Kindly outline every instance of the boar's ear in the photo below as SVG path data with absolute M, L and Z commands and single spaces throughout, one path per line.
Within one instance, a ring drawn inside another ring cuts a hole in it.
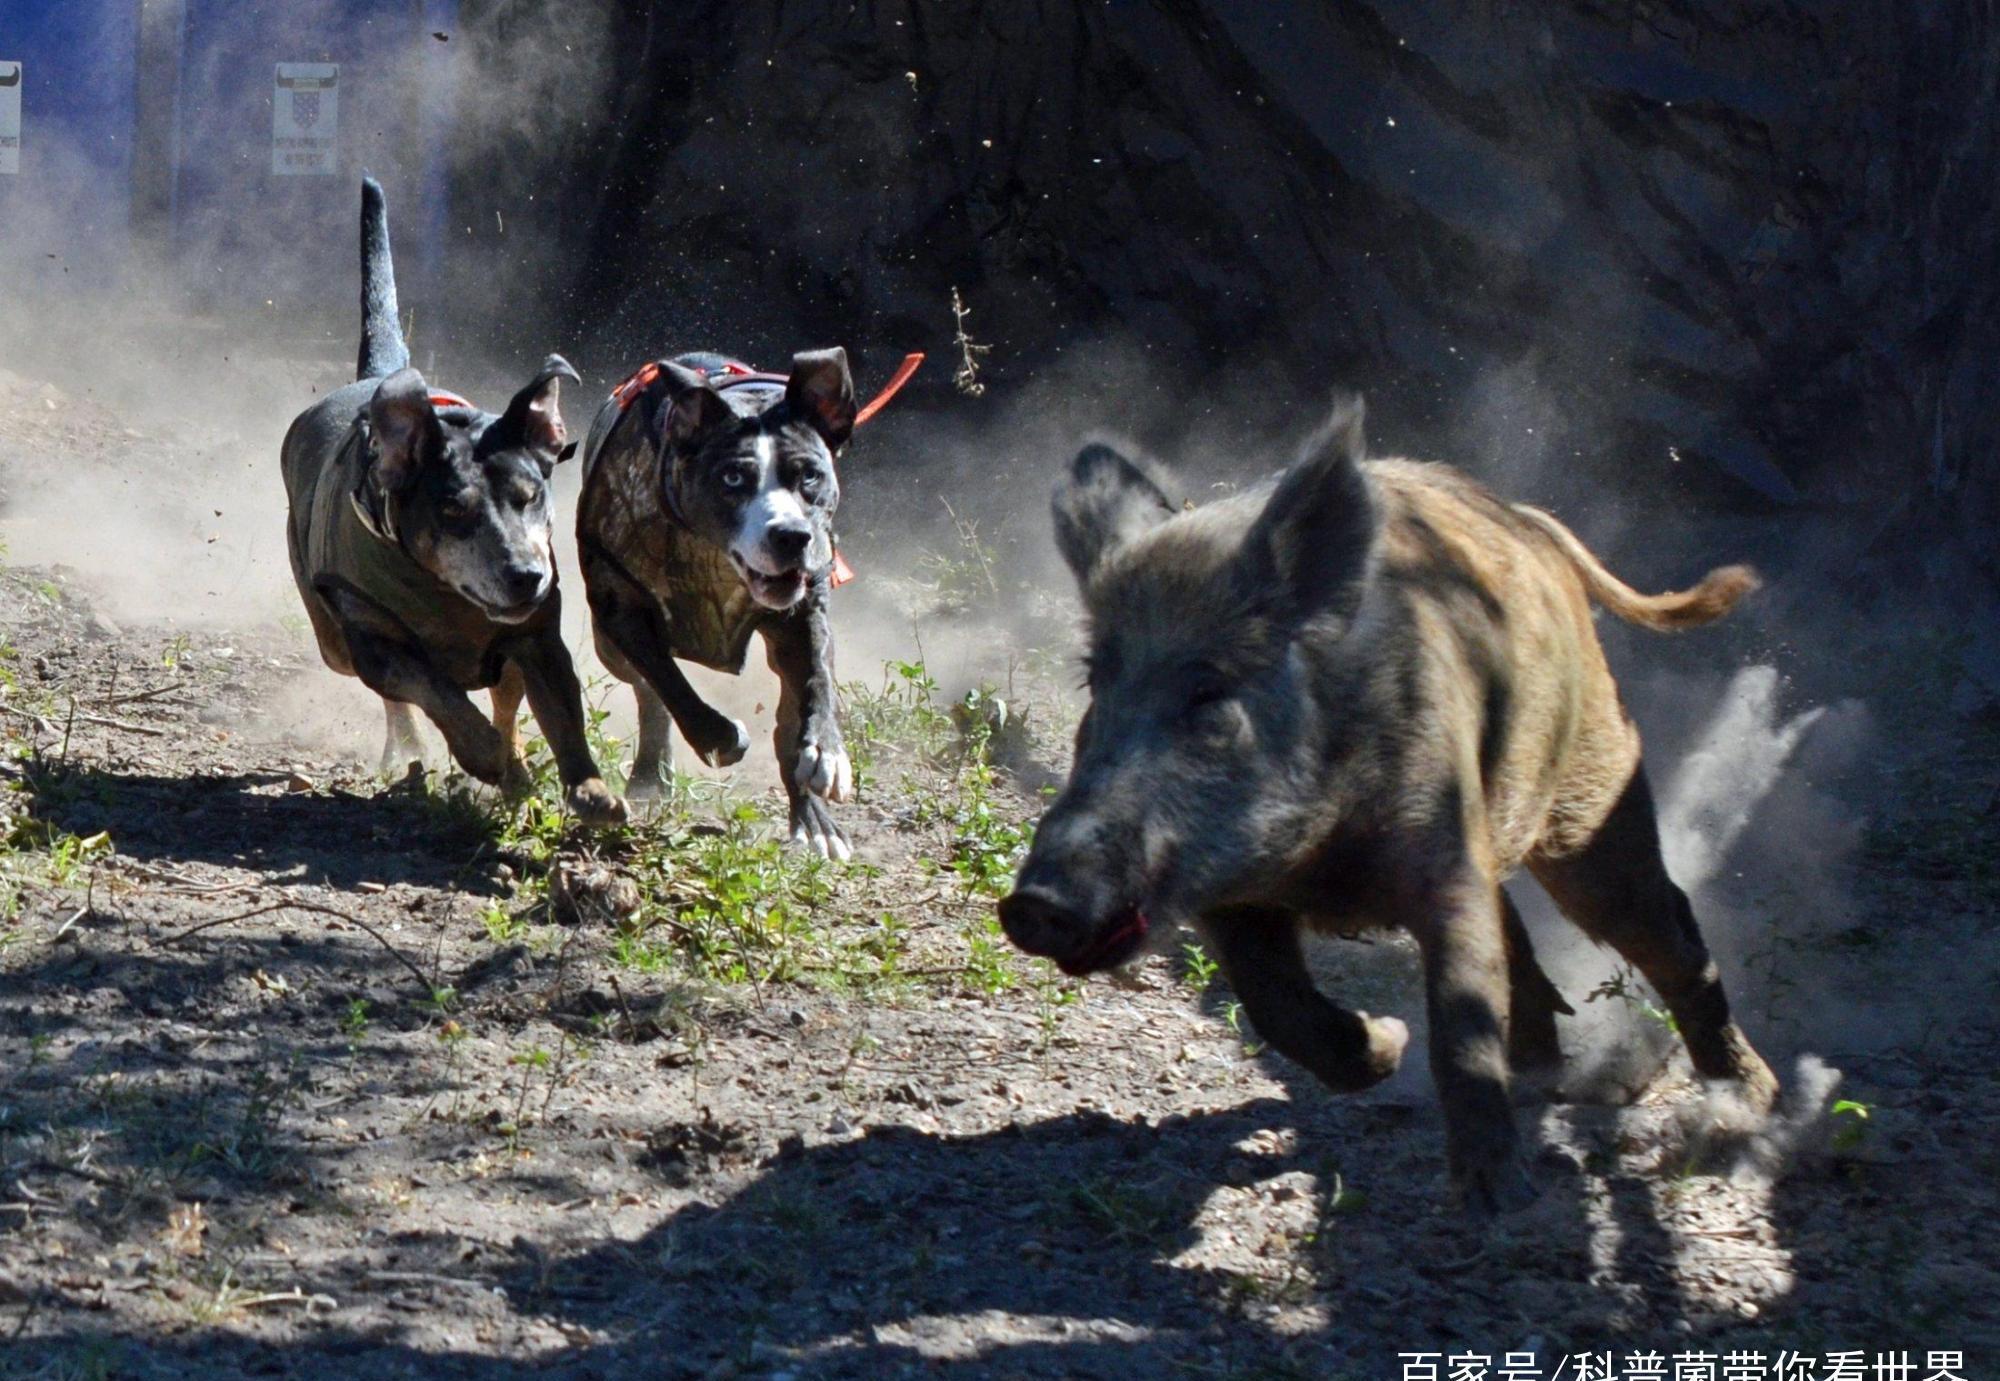
M 533 453 L 546 477 L 563 454 L 569 437 L 560 410 L 560 383 L 564 377 L 581 384 L 580 376 L 560 355 L 550 354 L 535 377 L 514 396 L 503 416 L 491 427 L 489 444 L 496 449 L 524 448 Z
M 1068 475 L 1058 483 L 1052 502 L 1056 544 L 1081 585 L 1087 582 L 1098 565 L 1114 550 L 1175 515 L 1176 509 L 1166 493 L 1142 465 L 1100 441 L 1085 446 L 1072 461 Z
M 369 427 L 373 438 L 372 470 L 377 488 L 384 494 L 399 491 L 413 482 L 425 463 L 440 454 L 444 434 L 422 374 L 407 366 L 381 381 L 367 407 Z
M 846 353 L 842 347 L 795 353 L 787 388 L 787 401 L 794 415 L 802 417 L 820 434 L 830 449 L 837 452 L 852 435 L 857 411 L 856 396 Z
M 664 450 L 698 446 L 704 434 L 733 415 L 729 407 L 701 373 L 674 362 L 666 362 L 661 367 L 660 377 L 650 391 L 655 394 L 654 422 L 659 446 Z
M 1306 445 L 1297 461 L 1281 475 L 1268 501 L 1246 537 L 1240 571 L 1246 595 L 1284 617 L 1296 619 L 1323 612 L 1351 612 L 1367 571 L 1378 518 L 1360 464 L 1365 457 L 1362 401 L 1356 396 L 1339 400 L 1328 420 Z

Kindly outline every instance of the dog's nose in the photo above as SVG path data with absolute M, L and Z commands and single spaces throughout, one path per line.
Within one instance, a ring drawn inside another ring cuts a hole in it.
M 1064 954 L 1074 949 L 1087 930 L 1084 918 L 1050 890 L 1036 885 L 1017 889 L 999 903 L 998 910 L 1003 930 L 1014 944 L 1030 954 L 1049 956 Z
M 544 577 L 543 571 L 539 567 L 525 566 L 508 566 L 503 575 L 504 588 L 515 602 L 525 602 L 540 593 Z
M 786 559 L 795 560 L 803 556 L 812 539 L 812 529 L 802 525 L 775 525 L 767 530 L 766 541 L 774 553 Z

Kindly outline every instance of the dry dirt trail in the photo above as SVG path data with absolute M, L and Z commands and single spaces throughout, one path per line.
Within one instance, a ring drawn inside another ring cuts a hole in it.
M 1540 1144 L 1538 1208 L 1482 1234 L 1445 1209 L 1439 1120 L 1419 1067 L 1365 1098 L 1332 1098 L 1232 1027 L 1229 993 L 1183 957 L 1152 959 L 1123 980 L 1073 985 L 1011 955 L 990 927 L 990 888 L 1034 799 L 1004 768 L 990 772 L 912 685 L 859 707 L 879 733 L 867 796 L 846 813 L 863 867 L 804 870 L 766 844 L 769 772 L 747 772 L 729 795 L 705 785 L 631 835 L 592 841 L 546 813 L 460 800 L 437 782 L 384 783 L 349 755 L 303 745 L 284 718 L 317 662 L 297 625 L 194 626 L 99 613 L 90 572 L 36 566 L 0 573 L 0 1376 L 422 1376 L 1398 1378 L 1398 1352 L 1536 1353 L 1542 1377 L 1572 1353 L 1963 1349 L 1980 1376 L 1996 1357 L 1997 1044 L 1990 1015 L 1951 1006 L 1994 978 L 1991 761 L 1938 750 L 1841 867 L 1850 904 L 1835 933 L 1801 927 L 1770 970 L 1813 982 L 1747 980 L 1756 1027 L 1792 1085 L 1791 1113 L 1733 1158 L 1682 1133 L 1699 1096 L 1671 1063 L 1625 1106 L 1541 1103 L 1522 1112 Z M 0 405 L 0 525 L 43 467 L 117 466 L 162 443 L 17 380 Z M 1329 948 L 1328 978 L 1373 1011 L 1420 1012 L 1412 955 L 1387 942 Z M 1657 1037 L 1638 997 L 1597 1001 L 1564 1037 L 1578 1055 Z M 1960 987 L 1911 985 L 1908 955 L 1945 950 Z

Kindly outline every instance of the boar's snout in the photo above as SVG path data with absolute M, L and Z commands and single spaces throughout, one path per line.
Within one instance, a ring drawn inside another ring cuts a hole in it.
M 1102 919 L 1093 919 L 1067 902 L 1053 886 L 1025 882 L 998 904 L 1002 927 L 1011 941 L 1025 952 L 1051 959 L 1064 971 L 1074 976 L 1119 966 L 1134 955 L 1144 943 L 1148 928 L 1147 918 L 1134 906 Z

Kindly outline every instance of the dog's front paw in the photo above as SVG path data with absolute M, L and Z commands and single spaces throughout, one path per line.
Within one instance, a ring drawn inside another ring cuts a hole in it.
M 566 802 L 570 811 L 585 825 L 595 827 L 610 827 L 625 824 L 628 813 L 625 801 L 610 790 L 601 778 L 592 777 L 578 783 L 566 791 Z
M 793 804 L 790 841 L 792 846 L 835 861 L 845 862 L 852 858 L 852 849 L 844 833 L 835 822 L 825 803 L 813 795 L 800 795 Z
M 523 759 L 516 756 L 507 760 L 500 774 L 497 785 L 504 798 L 510 801 L 518 801 L 534 793 L 534 783 L 532 775 Z
M 794 781 L 799 789 L 834 802 L 846 802 L 853 794 L 853 775 L 850 757 L 836 736 L 823 741 L 809 737 L 802 743 L 794 771 Z
M 715 723 L 702 736 L 703 741 L 697 742 L 690 738 L 690 744 L 704 762 L 713 767 L 728 767 L 739 763 L 750 749 L 750 739 L 747 726 L 741 721 L 718 715 Z

